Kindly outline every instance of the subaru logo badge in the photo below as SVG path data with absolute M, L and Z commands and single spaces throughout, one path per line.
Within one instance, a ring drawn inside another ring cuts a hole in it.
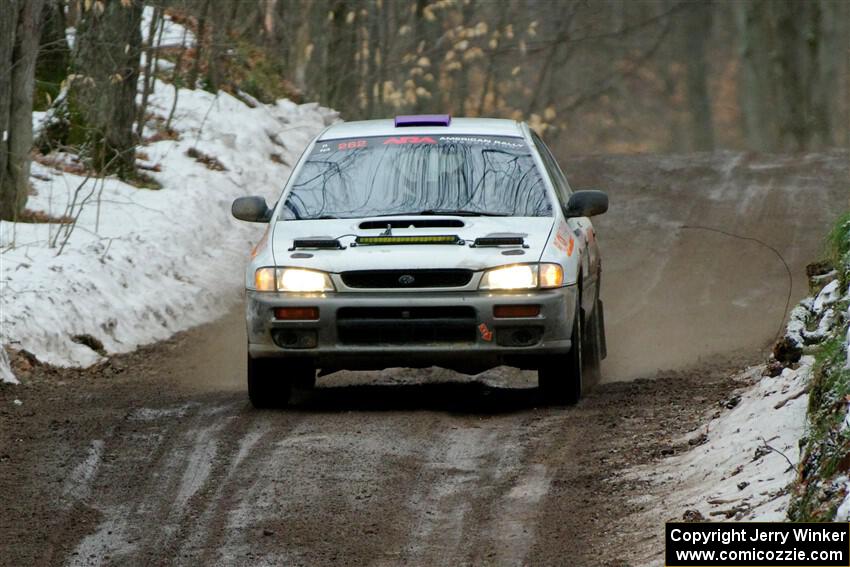
M 399 277 L 398 282 L 402 285 L 409 285 L 414 284 L 415 280 L 414 276 L 407 274 L 406 274 Z

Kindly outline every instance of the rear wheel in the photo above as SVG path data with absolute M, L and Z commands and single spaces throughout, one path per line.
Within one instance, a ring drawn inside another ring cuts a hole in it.
M 569 354 L 548 357 L 538 369 L 538 384 L 542 402 L 547 404 L 566 405 L 574 405 L 580 400 L 582 392 L 582 346 L 583 328 L 580 307 L 577 306 L 571 336 L 572 344 Z
M 315 377 L 315 369 L 307 363 L 283 359 L 267 358 L 252 358 L 248 355 L 247 364 L 247 381 L 249 398 L 253 406 L 259 409 L 283 407 L 287 405 L 291 396 L 293 386 L 305 387 L 314 383 Z

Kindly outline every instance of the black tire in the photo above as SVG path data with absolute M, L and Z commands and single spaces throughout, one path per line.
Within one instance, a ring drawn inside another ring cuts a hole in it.
M 597 292 L 597 299 L 595 303 L 593 312 L 586 322 L 582 346 L 583 348 L 583 377 L 586 384 L 591 385 L 597 383 L 601 377 L 601 362 L 603 355 L 603 345 L 601 312 L 602 308 Z
M 582 356 L 583 348 L 582 344 L 583 330 L 582 318 L 579 305 L 577 307 L 572 330 L 572 345 L 569 354 L 548 357 L 538 369 L 538 384 L 541 400 L 544 404 L 565 405 L 575 405 L 581 400 L 583 380 L 582 372 L 583 368 Z
M 600 332 L 599 336 L 600 340 L 600 347 L 601 359 L 604 360 L 607 358 L 607 339 L 605 327 L 604 310 L 604 305 L 600 298 L 598 301 L 598 316 L 600 328 Z
M 247 364 L 247 378 L 249 399 L 255 408 L 262 409 L 285 407 L 289 402 L 294 384 L 303 387 L 313 384 L 315 379 L 315 370 L 311 365 L 297 361 L 269 358 L 252 358 L 248 355 Z

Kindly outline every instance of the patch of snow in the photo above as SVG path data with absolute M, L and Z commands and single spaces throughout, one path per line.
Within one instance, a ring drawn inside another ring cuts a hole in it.
M 844 485 L 845 497 L 844 499 L 837 509 L 835 517 L 833 521 L 838 522 L 846 522 L 850 521 L 850 482 L 847 482 L 847 479 L 844 479 Z
M 848 355 L 845 357 L 848 361 L 844 363 L 844 368 L 850 368 L 850 324 L 847 328 L 847 333 L 844 337 L 844 352 Z M 847 313 L 844 318 L 845 321 L 850 321 L 850 307 L 847 308 Z
M 5 349 L 1 344 L 0 347 L 0 383 L 20 384 L 11 369 L 9 356 Z M 2 289 L 1 285 L 0 289 Z
M 88 498 L 91 492 L 91 485 L 100 467 L 103 458 L 104 444 L 103 440 L 93 440 L 85 459 L 76 466 L 65 479 L 63 487 L 63 495 L 72 501 L 81 500 Z
M 803 335 L 808 342 L 813 343 L 822 341 L 831 331 L 835 323 L 835 311 L 831 308 L 827 308 L 823 313 L 819 322 L 816 330 L 812 331 L 804 331 Z
M 176 65 L 172 62 L 167 60 L 161 59 L 156 60 L 157 71 L 170 71 L 174 69 Z
M 184 417 L 193 404 L 184 404 L 180 406 L 164 408 L 138 408 L 132 411 L 127 417 L 128 420 L 137 421 L 150 421 L 173 418 L 180 418 Z
M 840 300 L 841 298 L 841 293 L 838 280 L 833 280 L 822 289 L 815 299 L 813 305 L 813 310 L 816 314 L 820 314 L 824 309 L 826 307 Z
M 20 406 L 24 403 L 19 399 L 14 399 L 13 401 L 14 405 Z
M 170 15 L 166 14 L 161 25 L 163 26 L 161 37 L 159 28 L 156 30 L 155 41 L 159 41 L 159 47 L 178 47 L 185 44 L 188 48 L 195 44 L 195 37 L 192 31 L 173 21 Z M 154 11 L 154 7 L 150 6 L 145 6 L 143 10 L 143 15 L 141 27 L 142 39 L 145 44 L 150 44 L 149 38 L 150 24 Z
M 158 141 L 137 149 L 147 155 L 146 163 L 160 170 L 146 172 L 163 186 L 158 190 L 136 188 L 115 178 L 91 179 L 34 163 L 32 182 L 36 194 L 30 197 L 27 207 L 56 216 L 79 215 L 75 228 L 67 235 L 62 225 L 0 222 L 0 344 L 28 350 L 41 361 L 62 366 L 88 366 L 103 359 L 96 351 L 73 340 L 73 336 L 90 335 L 102 342 L 107 353 L 126 352 L 199 324 L 216 319 L 241 298 L 244 268 L 251 245 L 260 238 L 265 226 L 237 221 L 230 216 L 230 204 L 234 198 L 255 193 L 274 203 L 292 168 L 271 159 L 272 154 L 281 154 L 288 164 L 294 164 L 308 141 L 336 118 L 337 114 L 316 104 L 298 105 L 287 100 L 251 108 L 229 94 L 180 89 L 173 125 L 180 139 Z M 175 92 L 173 86 L 157 82 L 148 111 L 163 118 L 169 114 Z M 192 147 L 219 160 L 228 171 L 215 171 L 185 154 Z M 11 382 L 8 362 L 0 356 L 0 377 Z
M 793 341 L 797 346 L 802 347 L 804 344 L 804 336 L 807 331 L 806 324 L 810 314 L 809 305 L 802 302 L 793 308 L 789 316 L 789 320 L 787 324 L 786 336 Z
M 45 119 L 49 113 L 46 111 L 32 111 L 32 123 L 33 133 L 34 137 L 38 136 Z
M 839 429 L 842 433 L 850 430 L 850 404 L 845 404 L 845 415 L 843 420 Z

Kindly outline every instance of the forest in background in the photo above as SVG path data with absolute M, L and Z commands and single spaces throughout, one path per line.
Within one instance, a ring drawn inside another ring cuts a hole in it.
M 496 116 L 527 120 L 562 152 L 692 151 L 725 148 L 796 152 L 850 143 L 850 3 L 840 0 L 741 0 L 737 1 L 645 0 L 267 0 L 229 3 L 230 11 L 219 9 L 222 0 L 186 0 L 171 4 L 195 20 L 205 40 L 208 87 L 221 88 L 234 76 L 225 71 L 228 61 L 257 58 L 256 76 L 239 77 L 232 84 L 265 99 L 281 93 L 266 89 L 275 75 L 289 83 L 292 94 L 336 108 L 345 119 L 376 118 L 403 112 L 448 112 L 460 116 Z
M 678 152 L 741 149 L 768 152 L 798 152 L 850 145 L 850 2 L 839 0 L 217 0 L 5 0 L 0 17 L 0 131 L 5 132 L 0 145 L 0 218 L 17 218 L 25 203 L 29 161 L 34 144 L 42 156 L 58 149 L 84 156 L 92 171 L 113 173 L 146 187 L 146 177 L 135 169 L 134 153 L 143 140 L 147 98 L 157 79 L 174 86 L 228 91 L 251 105 L 283 97 L 320 103 L 338 110 L 346 121 L 408 113 L 448 112 L 456 116 L 491 116 L 527 120 L 559 154 L 601 152 Z M 182 23 L 193 36 L 162 41 L 166 20 Z M 47 124 L 33 140 L 31 110 L 49 111 Z M 170 119 L 159 125 L 158 136 L 170 136 Z

